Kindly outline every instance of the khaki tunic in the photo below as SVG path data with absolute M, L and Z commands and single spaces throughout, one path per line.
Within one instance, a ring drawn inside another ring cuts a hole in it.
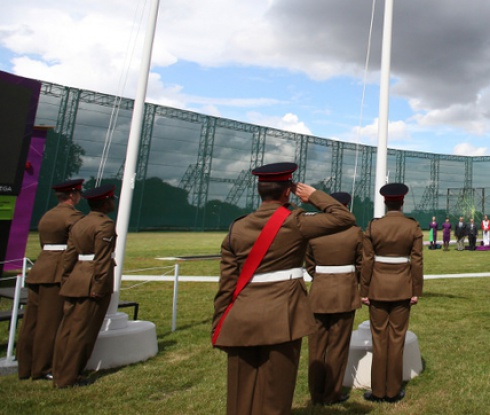
M 388 211 L 383 218 L 371 221 L 365 233 L 361 279 L 361 296 L 370 298 L 370 322 L 373 341 L 373 355 L 371 375 L 372 394 L 380 398 L 386 397 L 393 398 L 401 391 L 403 379 L 403 355 L 405 336 L 408 326 L 410 310 L 410 298 L 422 295 L 423 279 L 423 235 L 418 223 L 413 219 L 405 217 L 401 211 Z M 398 257 L 409 257 L 411 262 L 400 264 L 392 264 L 375 261 L 375 256 Z
M 19 378 L 41 378 L 52 371 L 52 364 L 54 343 L 57 330 L 63 315 L 63 299 L 58 295 L 61 281 L 63 250 L 57 251 L 43 250 L 30 271 L 26 277 L 26 283 L 29 289 L 28 300 L 20 332 L 16 350 Z M 84 215 L 70 204 L 61 203 L 44 214 L 38 225 L 40 243 L 42 248 L 47 244 L 66 245 L 69 232 L 74 223 L 81 219 Z
M 115 223 L 105 214 L 98 212 L 91 212 L 73 227 L 63 261 L 63 267 L 62 286 L 60 294 L 66 297 L 86 297 L 94 293 L 98 296 L 110 295 L 113 291 L 114 271 L 115 262 L 112 257 L 115 247 L 116 240 Z M 95 254 L 94 261 L 78 261 L 78 254 Z
M 324 236 L 310 240 L 308 247 L 306 259 L 306 269 L 313 279 L 310 289 L 309 296 L 311 309 L 315 313 L 316 329 L 309 337 L 308 345 L 309 349 L 308 383 L 312 402 L 316 404 L 330 404 L 340 400 L 342 396 L 342 384 L 348 360 L 350 342 L 356 309 L 360 308 L 361 304 L 358 287 L 362 260 L 363 233 L 360 227 L 354 226 L 336 234 Z M 317 265 L 322 266 L 338 266 L 351 265 L 355 266 L 355 271 L 348 273 L 325 274 L 317 273 L 315 269 Z
M 112 257 L 116 242 L 115 223 L 106 215 L 99 212 L 92 212 L 73 226 L 69 239 L 63 262 L 62 288 L 59 293 L 65 297 L 64 308 L 64 315 L 56 338 L 53 371 L 55 386 L 64 387 L 74 385 L 84 369 L 92 353 L 98 333 L 103 323 L 113 290 L 114 268 L 115 263 Z M 94 254 L 94 259 L 90 261 L 79 261 L 77 257 L 81 254 L 85 255 Z M 94 294 L 98 298 L 91 298 Z
M 76 210 L 73 206 L 66 203 L 61 203 L 44 214 L 38 225 L 40 243 L 42 248 L 47 244 L 67 244 L 69 232 L 73 225 L 84 216 L 80 211 Z M 63 251 L 54 251 L 42 250 L 31 270 L 26 277 L 26 284 L 57 283 L 61 283 Z
M 355 310 L 361 306 L 358 286 L 360 275 L 362 260 L 363 233 L 360 227 L 354 226 L 346 230 L 332 235 L 313 239 L 309 243 L 306 260 L 306 267 L 309 274 L 313 279 L 309 294 L 310 305 L 313 313 L 341 313 Z M 354 265 L 357 271 L 345 274 L 316 274 L 315 265 L 328 266 Z
M 306 286 L 303 278 L 285 281 L 260 283 L 249 283 L 241 292 L 225 320 L 216 343 L 217 346 L 248 346 L 276 344 L 293 340 L 306 336 L 314 329 L 314 319 L 308 303 Z M 264 273 L 302 267 L 308 240 L 323 235 L 334 233 L 353 225 L 355 218 L 346 208 L 328 195 L 320 191 L 315 191 L 310 198 L 310 203 L 320 209 L 323 213 L 307 213 L 302 209 L 295 209 L 283 224 L 255 273 Z M 279 206 L 279 203 L 263 203 L 258 210 L 234 223 L 228 236 L 224 239 L 221 250 L 221 274 L 218 293 L 215 298 L 215 311 L 213 319 L 213 332 L 222 314 L 230 302 L 242 267 L 253 245 L 265 224 Z
M 380 301 L 394 301 L 408 299 L 422 294 L 423 282 L 423 235 L 418 222 L 405 216 L 401 211 L 389 211 L 383 218 L 372 220 L 368 226 L 365 233 L 363 259 L 361 278 L 361 296 Z M 409 257 L 411 262 L 402 264 L 389 264 L 381 262 L 375 262 L 374 255 L 392 257 Z
M 216 345 L 228 351 L 228 390 L 227 411 L 228 415 L 257 414 L 285 414 L 290 412 L 297 372 L 302 338 L 314 330 L 314 319 L 308 303 L 305 281 L 301 278 L 277 282 L 249 283 L 240 293 L 223 324 Z M 315 191 L 310 198 L 310 202 L 323 212 L 317 213 L 307 213 L 301 209 L 294 209 L 283 224 L 255 273 L 265 273 L 302 267 L 308 239 L 336 232 L 353 225 L 355 218 L 343 205 L 321 191 Z M 221 274 L 218 292 L 214 300 L 213 332 L 231 300 L 243 265 L 262 229 L 274 212 L 280 207 L 280 203 L 263 203 L 258 210 L 235 222 L 221 246 Z

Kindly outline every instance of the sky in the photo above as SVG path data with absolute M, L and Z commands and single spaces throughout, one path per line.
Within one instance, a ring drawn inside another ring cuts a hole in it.
M 384 6 L 383 0 L 167 0 L 160 2 L 157 28 L 154 42 L 147 96 L 149 102 L 235 120 L 326 138 L 367 145 L 376 145 L 378 132 L 380 70 Z M 483 0 L 394 0 L 389 112 L 388 148 L 467 156 L 490 156 L 490 2 Z M 88 90 L 135 98 L 143 45 L 151 0 L 1 0 L 0 5 L 0 70 L 22 76 Z

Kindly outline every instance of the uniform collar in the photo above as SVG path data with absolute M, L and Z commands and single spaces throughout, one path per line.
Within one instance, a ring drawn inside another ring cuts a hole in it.
M 392 210 L 394 211 L 390 211 L 386 212 L 385 216 L 405 216 L 402 211 L 396 210 Z
M 61 202 L 56 206 L 64 208 L 75 209 L 75 206 L 69 203 Z
M 279 202 L 268 202 L 266 203 L 262 203 L 257 210 L 260 211 L 265 211 L 276 210 L 281 206 L 289 207 L 287 206 L 290 204 L 284 204 L 284 205 Z

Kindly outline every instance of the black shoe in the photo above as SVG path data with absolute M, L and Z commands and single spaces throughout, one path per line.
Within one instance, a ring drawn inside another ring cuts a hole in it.
M 399 393 L 395 396 L 390 398 L 391 397 L 386 397 L 386 402 L 393 403 L 395 403 L 401 400 L 405 397 L 405 392 L 402 388 Z
M 58 389 L 63 389 L 75 387 L 82 387 L 87 386 L 93 383 L 89 378 L 81 377 L 80 376 L 74 384 L 72 384 L 63 386 L 59 386 L 54 383 L 54 387 Z
M 383 402 L 384 400 L 384 398 L 373 395 L 371 391 L 366 391 L 363 396 L 365 400 L 367 400 L 373 402 Z
M 327 403 L 325 403 L 326 406 L 331 405 L 339 404 L 344 402 L 348 400 L 350 396 L 348 394 L 344 394 L 340 396 L 340 398 L 334 401 Z
M 90 379 L 86 378 L 80 378 L 73 386 L 77 387 L 81 387 L 91 385 L 89 384 L 93 383 Z
M 39 377 L 33 378 L 31 379 L 33 380 L 44 380 L 53 381 L 53 377 L 52 373 L 48 373 Z

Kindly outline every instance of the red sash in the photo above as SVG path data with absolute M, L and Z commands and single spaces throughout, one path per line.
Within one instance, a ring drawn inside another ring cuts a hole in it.
M 221 317 L 219 322 L 212 337 L 212 344 L 215 345 L 225 319 L 239 294 L 254 275 L 255 271 L 261 262 L 286 218 L 291 214 L 291 211 L 282 206 L 276 210 L 265 225 L 253 246 L 243 266 L 242 270 L 238 279 L 237 284 L 230 303 Z

